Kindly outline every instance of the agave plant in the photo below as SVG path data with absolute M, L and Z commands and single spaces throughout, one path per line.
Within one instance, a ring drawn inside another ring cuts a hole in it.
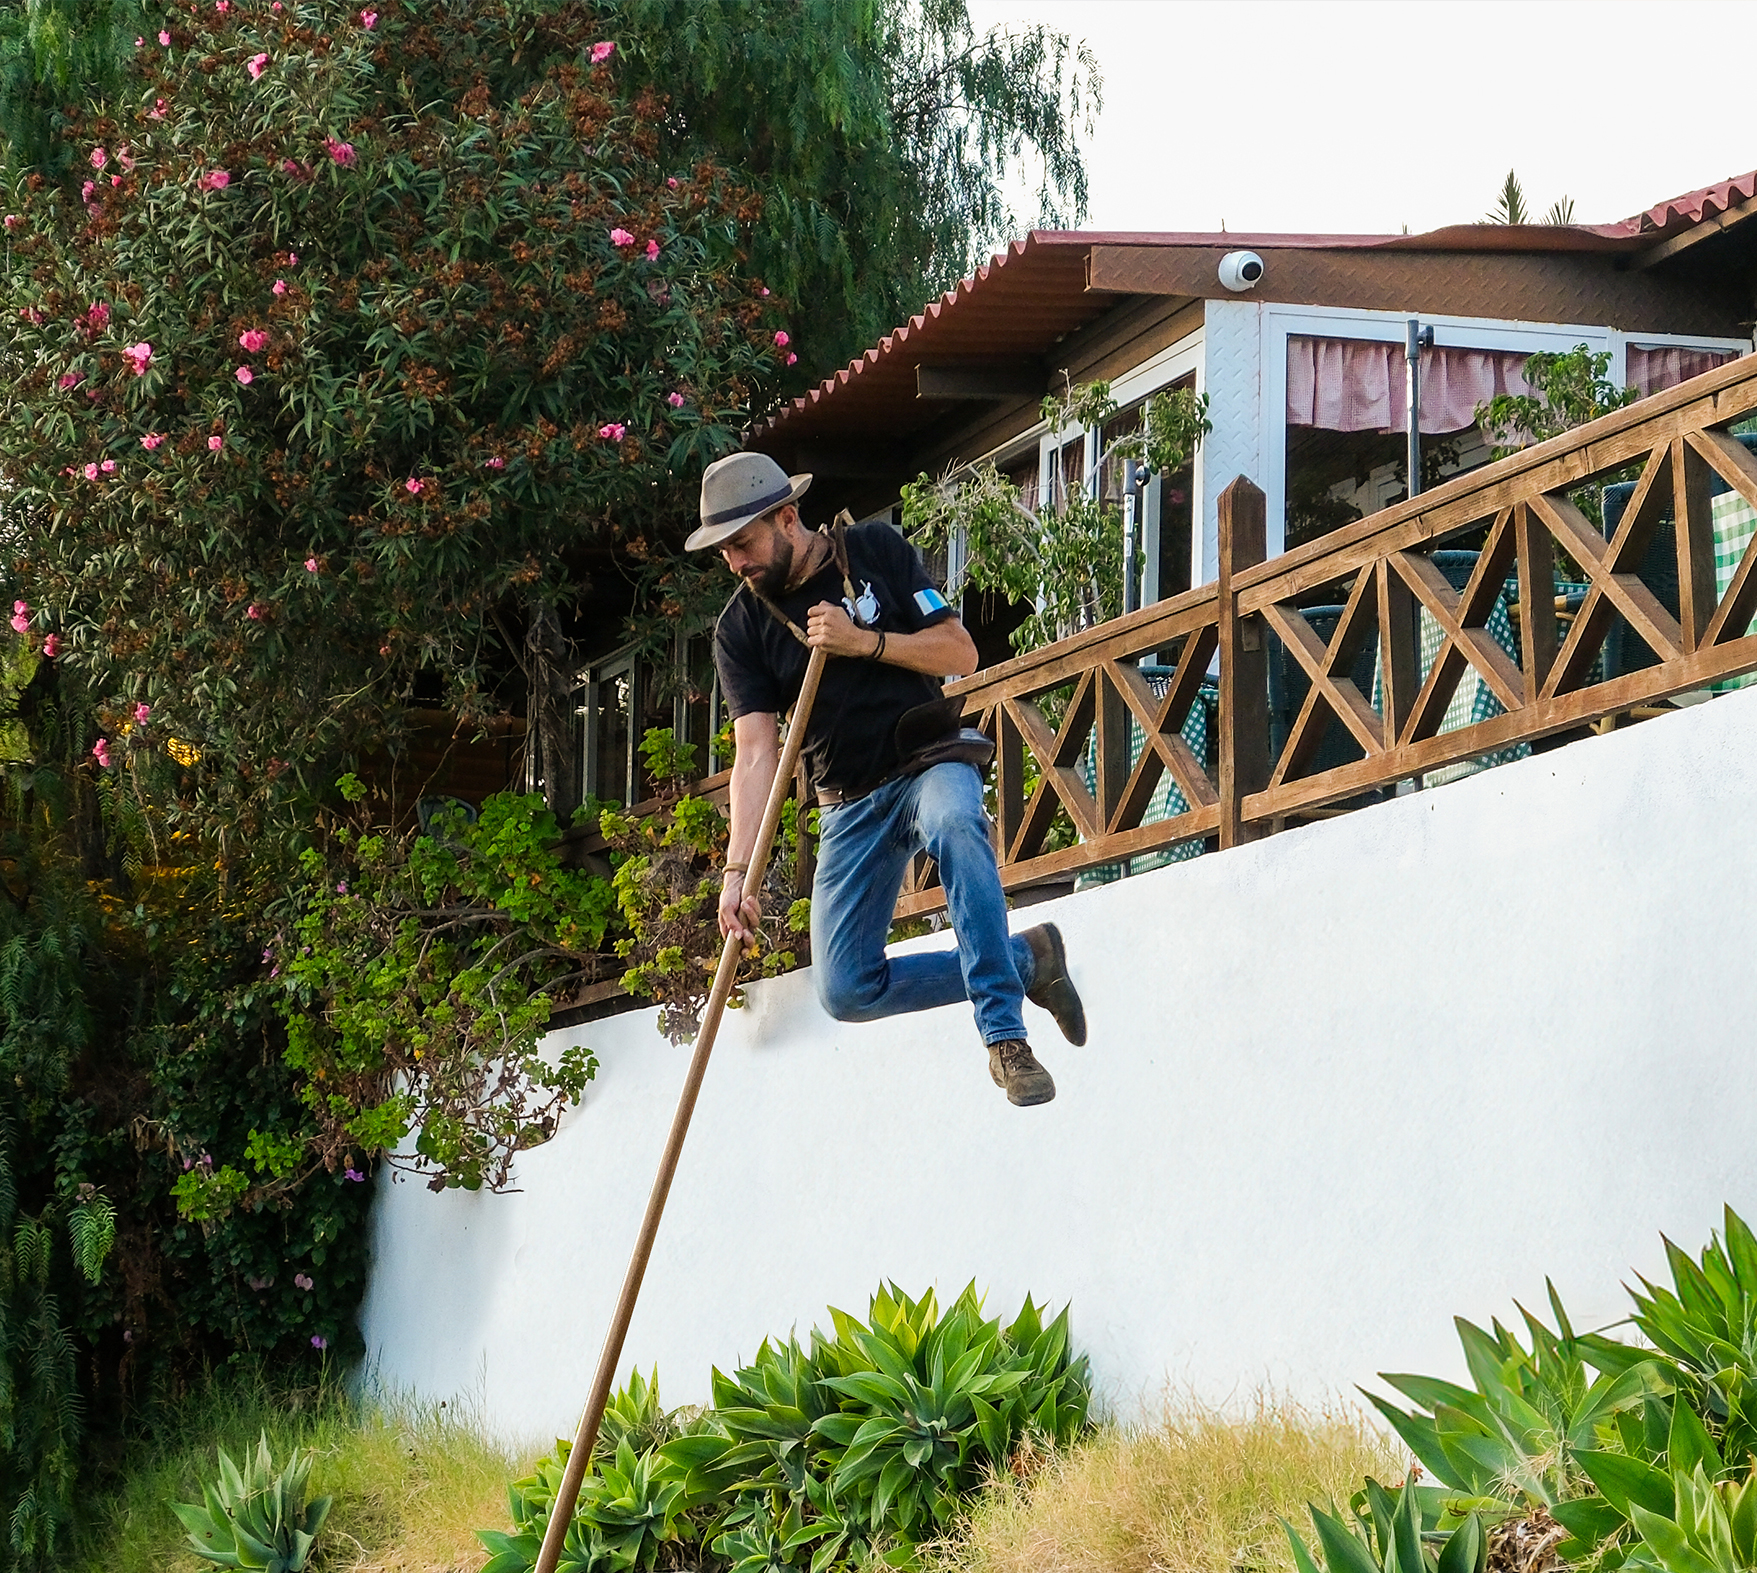
M 1712 1481 L 1702 1462 L 1689 1471 L 1673 1471 L 1674 1504 L 1669 1512 L 1653 1511 L 1637 1502 L 1632 1505 L 1633 1521 L 1654 1561 L 1666 1573 L 1744 1573 L 1757 1566 L 1757 1469 L 1742 1482 Z
M 1501 1517 L 1543 1506 L 1579 1538 L 1567 1504 L 1590 1493 L 1592 1484 L 1578 1457 L 1623 1437 L 1618 1417 L 1670 1395 L 1675 1384 L 1666 1363 L 1620 1345 L 1615 1370 L 1601 1369 L 1600 1360 L 1611 1363 L 1588 1339 L 1575 1334 L 1552 1284 L 1548 1291 L 1559 1329 L 1554 1331 L 1520 1307 L 1531 1341 L 1529 1350 L 1496 1320 L 1487 1332 L 1460 1318 L 1456 1321 L 1474 1388 L 1430 1377 L 1383 1373 L 1382 1378 L 1418 1406 L 1407 1412 L 1374 1395 L 1367 1395 L 1438 1482 L 1464 1497 L 1460 1507 Z
M 1722 1436 L 1721 1450 L 1728 1459 L 1742 1460 L 1757 1453 L 1757 1237 L 1729 1205 L 1724 1213 L 1724 1237 L 1713 1234 L 1698 1263 L 1667 1238 L 1664 1244 L 1675 1287 L 1670 1290 L 1640 1279 L 1645 1293 L 1630 1291 L 1636 1307 L 1631 1319 L 1645 1337 L 1675 1364 L 1677 1376 Z M 1612 1360 L 1629 1354 L 1628 1346 L 1596 1338 L 1589 1340 L 1590 1352 Z
M 198 1556 L 224 1567 L 258 1570 L 262 1573 L 297 1573 L 307 1567 L 313 1547 L 332 1503 L 327 1495 L 306 1505 L 305 1490 L 314 1455 L 308 1450 L 296 1454 L 277 1477 L 264 1431 L 254 1459 L 241 1472 L 224 1450 L 218 1450 L 219 1482 L 203 1482 L 204 1505 L 171 1504 Z
M 1478 1517 L 1473 1511 L 1444 1528 L 1449 1506 L 1437 1490 L 1418 1488 L 1412 1481 L 1390 1491 L 1369 1477 L 1365 1489 L 1351 1501 L 1353 1523 L 1308 1504 L 1323 1559 L 1324 1573 L 1484 1573 L 1488 1546 Z M 1298 1573 L 1319 1573 L 1318 1563 L 1293 1527 L 1283 1519 Z

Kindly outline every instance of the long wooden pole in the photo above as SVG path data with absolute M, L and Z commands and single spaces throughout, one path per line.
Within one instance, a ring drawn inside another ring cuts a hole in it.
M 736 934 L 726 939 L 666 1144 L 580 1424 L 548 1522 L 535 1573 L 555 1573 L 620 1360 L 623 1345 L 723 1013 L 741 960 L 742 944 Z M 812 650 L 756 840 L 745 884 L 748 890 L 760 889 L 826 659 L 823 649 Z

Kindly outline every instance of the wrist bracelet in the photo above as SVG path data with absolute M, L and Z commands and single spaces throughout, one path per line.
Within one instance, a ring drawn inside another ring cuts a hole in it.
M 884 630 L 875 630 L 878 636 L 878 644 L 868 659 L 875 661 L 882 661 L 886 645 L 886 634 Z
M 723 875 L 727 873 L 737 873 L 741 875 L 748 874 L 750 864 L 742 862 L 728 862 L 723 867 Z

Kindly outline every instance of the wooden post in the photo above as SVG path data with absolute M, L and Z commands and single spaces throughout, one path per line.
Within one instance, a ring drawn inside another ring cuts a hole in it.
M 1220 847 L 1224 849 L 1261 837 L 1266 827 L 1247 825 L 1242 816 L 1242 798 L 1267 786 L 1271 769 L 1267 691 L 1267 657 L 1261 620 L 1239 618 L 1233 580 L 1235 573 L 1262 562 L 1266 554 L 1265 493 L 1241 475 L 1219 497 L 1219 744 Z
M 551 1512 L 534 1573 L 555 1573 L 606 1407 L 643 1278 L 723 1013 L 743 955 L 737 934 L 726 939 L 669 1134 L 584 1411 Z M 752 853 L 745 886 L 759 892 L 826 659 L 823 649 L 812 650 Z

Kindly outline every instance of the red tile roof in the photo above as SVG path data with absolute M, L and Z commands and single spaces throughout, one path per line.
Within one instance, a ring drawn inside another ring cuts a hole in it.
M 915 367 L 923 362 L 1005 360 L 1040 355 L 1056 341 L 1101 316 L 1123 297 L 1087 290 L 1085 269 L 1088 251 L 1099 246 L 1197 247 L 1536 253 L 1633 251 L 1720 215 L 1757 195 L 1757 170 L 1664 202 L 1620 222 L 1598 225 L 1455 225 L 1418 235 L 1352 235 L 1167 232 L 1030 231 L 848 365 L 758 423 L 750 438 L 765 447 L 801 412 L 811 411 L 811 436 L 859 438 L 870 416 L 881 406 L 893 415 L 912 400 L 919 428 L 945 413 L 944 403 L 915 399 Z

